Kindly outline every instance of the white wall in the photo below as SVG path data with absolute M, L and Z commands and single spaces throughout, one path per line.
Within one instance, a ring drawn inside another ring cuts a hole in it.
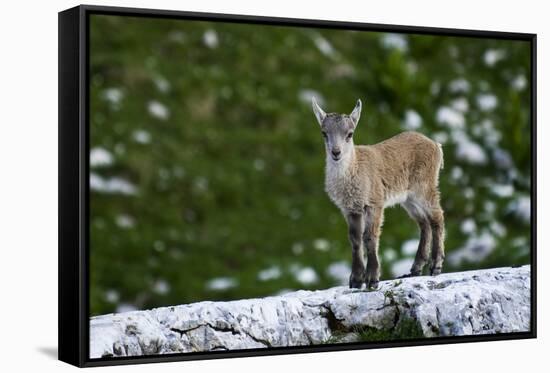
M 44 371 L 67 371 L 70 367 L 53 359 L 57 339 L 57 12 L 78 4 L 74 1 L 5 1 L 2 5 L 0 25 L 0 242 L 0 331 L 0 366 L 5 372 L 14 371 L 17 366 Z M 148 1 L 140 0 L 98 1 L 94 4 L 320 19 L 526 32 L 538 33 L 538 102 L 539 186 L 538 208 L 539 212 L 539 289 L 550 281 L 548 273 L 549 257 L 543 247 L 549 243 L 549 230 L 544 228 L 548 218 L 549 198 L 543 193 L 549 186 L 549 172 L 542 169 L 549 158 L 550 147 L 542 147 L 543 140 L 548 138 L 549 75 L 545 67 L 550 66 L 550 29 L 543 1 L 477 1 L 406 0 L 400 1 L 290 1 L 226 0 Z M 162 371 L 185 369 L 189 372 L 251 371 L 274 372 L 307 369 L 318 371 L 337 371 L 352 369 L 366 372 L 380 370 L 412 372 L 442 370 L 446 372 L 491 371 L 503 372 L 526 371 L 545 361 L 550 347 L 547 316 L 541 311 L 548 305 L 548 292 L 539 291 L 539 340 L 513 341 L 299 355 L 163 364 L 154 365 L 154 369 Z M 153 367 L 148 365 L 117 368 L 121 371 L 144 372 Z

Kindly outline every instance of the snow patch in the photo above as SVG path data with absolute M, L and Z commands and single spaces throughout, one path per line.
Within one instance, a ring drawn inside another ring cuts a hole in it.
M 392 274 L 394 277 L 398 277 L 404 275 L 409 274 L 411 269 L 414 262 L 414 258 L 405 258 L 394 262 L 391 266 L 391 270 Z
M 324 252 L 329 251 L 330 247 L 330 244 L 328 240 L 322 238 L 318 238 L 313 241 L 313 246 L 316 250 Z
M 499 197 L 503 198 L 510 197 L 512 196 L 515 190 L 514 191 L 514 186 L 510 184 L 492 184 L 494 185 L 489 185 L 489 187 L 493 193 Z
M 514 90 L 515 89 L 517 91 L 521 91 L 525 89 L 527 86 L 527 80 L 525 76 L 523 75 L 518 75 L 512 80 L 511 84 Z
M 108 88 L 103 91 L 102 96 L 105 100 L 114 105 L 118 105 L 120 103 L 124 96 L 122 90 L 118 88 Z
M 117 306 L 116 311 L 118 313 L 122 313 L 134 311 L 138 310 L 138 309 L 135 305 L 127 303 L 122 303 Z
M 458 166 L 453 166 L 451 170 L 451 179 L 456 182 L 462 180 L 462 179 L 464 175 L 463 169 Z
M 489 214 L 493 214 L 496 210 L 496 204 L 492 201 L 486 201 L 484 204 L 484 208 L 485 212 Z
M 497 146 L 502 136 L 500 132 L 495 128 L 492 120 L 488 119 L 484 119 L 480 124 L 474 126 L 472 132 L 476 136 L 482 138 L 486 145 L 492 147 Z
M 169 118 L 170 114 L 169 109 L 163 104 L 157 101 L 153 100 L 148 103 L 147 108 L 150 115 L 156 118 L 161 120 L 165 120 Z
M 170 89 L 170 83 L 163 77 L 159 75 L 153 78 L 153 81 L 157 89 L 162 93 L 167 93 Z
M 393 49 L 398 51 L 403 52 L 407 51 L 408 47 L 408 42 L 405 36 L 401 34 L 391 33 L 387 33 L 381 38 L 382 46 L 388 49 Z
M 295 255 L 299 255 L 303 253 L 304 249 L 304 245 L 302 243 L 296 242 L 298 243 L 293 243 L 292 247 L 291 245 L 291 250 Z
M 105 292 L 105 300 L 110 303 L 116 303 L 119 301 L 120 297 L 119 292 L 113 289 L 110 289 Z
M 129 215 L 125 214 L 121 214 L 116 216 L 115 221 L 116 225 L 120 227 L 120 228 L 127 229 L 133 228 L 135 226 L 135 222 L 134 218 Z
M 411 109 L 410 109 L 405 112 L 405 117 L 403 123 L 403 127 L 408 130 L 415 130 L 421 127 L 422 125 L 422 117 L 415 111 Z
M 490 67 L 494 66 L 497 63 L 503 59 L 504 59 L 506 54 L 504 50 L 496 49 L 489 49 L 484 53 L 483 58 L 486 65 Z
M 205 31 L 202 38 L 204 44 L 209 48 L 213 49 L 217 47 L 218 47 L 219 43 L 218 35 L 216 31 L 212 29 Z
M 469 109 L 469 104 L 467 98 L 463 97 L 462 97 L 454 99 L 451 103 L 451 107 L 457 111 L 461 112 L 462 113 L 466 113 Z
M 382 253 L 384 261 L 390 262 L 394 261 L 397 257 L 397 255 L 396 251 L 392 248 L 385 248 Z
M 465 126 L 465 119 L 463 114 L 455 109 L 447 106 L 443 106 L 438 109 L 436 115 L 436 119 L 440 124 L 445 126 L 451 129 L 463 129 Z
M 437 132 L 433 134 L 433 139 L 437 142 L 443 145 L 446 144 L 449 138 L 448 134 L 445 132 Z
M 477 103 L 479 108 L 483 111 L 489 111 L 493 110 L 497 107 L 498 103 L 498 100 L 496 96 L 492 94 L 481 94 L 477 96 Z
M 90 150 L 90 157 L 89 161 L 90 163 L 90 167 L 103 167 L 111 165 L 113 162 L 114 158 L 111 153 L 107 150 L 103 148 L 99 147 L 95 147 Z
M 401 251 L 403 255 L 407 256 L 411 256 L 416 254 L 418 247 L 419 243 L 419 239 L 412 239 L 404 242 L 401 248 Z
M 531 219 L 531 198 L 528 196 L 521 196 L 516 199 L 512 201 L 508 204 L 507 209 L 510 212 L 525 223 L 529 223 Z
M 322 36 L 320 35 L 316 35 L 313 39 L 314 42 L 316 46 L 321 53 L 326 56 L 334 56 L 335 52 L 334 48 L 333 47 L 329 41 Z
M 95 173 L 91 172 L 89 181 L 91 190 L 102 193 L 113 194 L 133 195 L 137 193 L 137 188 L 132 184 L 128 181 L 119 177 L 104 178 L 99 175 Z
M 236 279 L 229 277 L 217 277 L 219 278 L 214 278 L 210 280 L 206 283 L 206 287 L 208 290 L 217 291 L 222 291 L 230 289 L 235 288 L 238 284 Z
M 316 283 L 318 280 L 318 276 L 314 269 L 310 267 L 305 267 L 301 268 L 296 266 L 290 269 L 297 281 L 304 285 L 310 285 Z
M 461 224 L 461 231 L 465 234 L 471 234 L 475 232 L 477 228 L 475 221 L 472 219 L 471 218 L 464 220 Z
M 469 92 L 470 88 L 470 84 L 466 79 L 462 78 L 457 78 L 459 79 L 452 80 L 449 84 L 449 90 L 453 93 L 465 93 Z
M 146 144 L 150 143 L 151 139 L 151 137 L 150 133 L 144 130 L 135 130 L 132 135 L 133 139 L 138 143 L 142 144 Z
M 457 158 L 471 164 L 478 165 L 485 165 L 487 162 L 487 156 L 483 148 L 478 144 L 469 139 L 467 135 L 463 132 L 457 131 L 453 133 L 453 139 L 456 145 L 456 149 L 455 154 Z
M 496 247 L 496 242 L 494 236 L 487 232 L 484 232 L 480 235 L 471 237 L 467 240 L 466 245 L 451 253 L 447 256 L 450 264 L 454 266 L 460 265 L 464 261 L 477 263 L 485 259 Z
M 505 150 L 498 148 L 493 151 L 493 159 L 495 163 L 496 166 L 502 169 L 509 169 L 514 167 L 514 164 L 511 155 Z
M 258 276 L 257 276 L 260 281 L 265 281 L 274 280 L 280 278 L 282 273 L 280 267 L 276 266 L 273 266 L 262 270 L 258 272 Z
M 326 272 L 328 276 L 336 280 L 339 285 L 347 285 L 349 281 L 349 277 L 351 272 L 351 267 L 347 262 L 343 261 L 339 261 L 329 265 Z
M 302 89 L 301 91 L 300 89 L 298 96 L 300 101 L 301 101 L 309 105 L 311 105 L 312 100 L 313 96 L 321 107 L 325 104 L 325 100 L 323 96 L 317 91 L 312 89 Z
M 154 293 L 161 295 L 165 295 L 169 293 L 170 291 L 170 285 L 164 280 L 160 279 L 155 282 L 152 289 Z
M 492 232 L 497 236 L 502 238 L 503 237 L 505 236 L 507 232 L 506 227 L 499 222 L 497 221 L 492 221 L 489 227 Z

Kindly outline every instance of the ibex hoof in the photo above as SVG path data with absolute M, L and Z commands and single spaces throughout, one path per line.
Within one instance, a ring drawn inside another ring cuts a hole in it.
M 434 267 L 430 269 L 430 273 L 432 276 L 436 276 L 440 274 L 442 272 L 442 268 L 440 267 Z
M 379 285 L 379 281 L 376 280 L 372 280 L 367 283 L 367 289 L 377 289 Z
M 357 280 L 359 279 L 354 278 L 353 274 L 351 274 L 349 280 L 349 286 L 352 290 L 353 288 L 357 289 L 361 289 L 364 282 L 364 280 L 362 279 Z

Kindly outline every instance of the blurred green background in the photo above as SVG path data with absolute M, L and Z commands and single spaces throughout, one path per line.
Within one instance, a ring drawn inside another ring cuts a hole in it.
M 519 41 L 336 30 L 91 15 L 91 48 L 90 177 L 91 197 L 90 302 L 92 315 L 209 300 L 224 300 L 273 295 L 297 289 L 319 289 L 347 283 L 351 258 L 345 221 L 324 193 L 324 144 L 309 101 L 314 94 L 325 111 L 350 113 L 358 97 L 363 100 L 363 111 L 355 137 L 356 144 L 373 144 L 405 130 L 416 130 L 443 144 L 445 163 L 440 182 L 447 229 L 445 272 L 529 263 L 530 257 L 530 43 Z M 400 207 L 387 209 L 380 247 L 384 279 L 407 273 L 416 251 L 418 228 Z

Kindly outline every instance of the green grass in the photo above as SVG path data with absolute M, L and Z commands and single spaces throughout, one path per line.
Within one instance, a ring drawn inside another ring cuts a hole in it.
M 353 333 L 354 336 L 353 342 L 370 342 L 391 341 L 424 338 L 424 335 L 420 326 L 417 321 L 410 318 L 401 318 L 396 327 L 391 329 L 380 329 L 368 326 L 356 327 L 346 331 L 342 330 L 336 331 L 333 334 L 325 343 L 330 344 L 342 343 L 343 338 Z
M 422 338 L 425 337 L 420 326 L 417 321 L 407 318 L 402 318 L 394 329 L 388 330 L 382 330 L 370 327 L 365 327 L 358 331 L 359 341 L 364 342 L 384 341 L 393 340 L 398 340 Z

